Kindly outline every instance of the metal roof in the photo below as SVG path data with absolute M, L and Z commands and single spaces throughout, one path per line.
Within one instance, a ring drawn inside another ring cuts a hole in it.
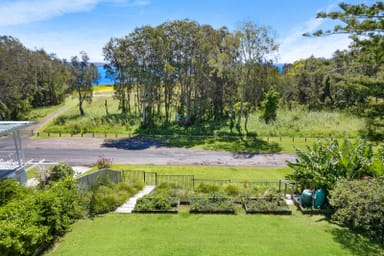
M 29 121 L 0 121 L 0 136 L 9 134 L 10 133 L 17 130 L 22 129 L 29 126 L 33 124 L 33 122 Z

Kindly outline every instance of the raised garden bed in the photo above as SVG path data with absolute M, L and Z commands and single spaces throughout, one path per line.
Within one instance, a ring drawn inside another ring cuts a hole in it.
M 235 214 L 235 210 L 233 202 L 230 198 L 194 198 L 191 200 L 190 207 L 190 213 L 198 213 L 219 214 Z
M 291 215 L 292 211 L 291 210 L 283 199 L 259 198 L 253 198 L 251 199 L 246 199 L 243 201 L 243 205 L 245 210 L 247 214 L 265 214 L 286 215 Z
M 149 195 L 144 197 L 137 200 L 134 211 L 132 212 L 139 213 L 178 213 L 179 199 L 174 197 L 170 198 L 163 197 L 159 196 L 151 196 Z

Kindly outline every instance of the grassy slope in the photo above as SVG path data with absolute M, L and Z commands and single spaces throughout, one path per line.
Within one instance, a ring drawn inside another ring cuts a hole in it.
M 363 239 L 327 222 L 318 216 L 304 216 L 294 210 L 293 216 L 239 215 L 234 216 L 212 215 L 193 215 L 186 213 L 180 213 L 176 215 L 147 215 L 132 214 L 124 215 L 110 214 L 92 219 L 79 221 L 64 238 L 48 255 L 55 256 L 75 255 L 79 256 L 86 255 L 106 255 L 111 256 L 124 255 L 195 255 L 313 255 L 375 255 L 379 252 L 376 247 L 368 243 Z

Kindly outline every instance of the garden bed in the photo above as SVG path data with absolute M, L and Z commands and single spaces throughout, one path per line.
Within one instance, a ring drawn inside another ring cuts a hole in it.
M 217 214 L 235 214 L 235 208 L 232 199 L 228 198 L 194 198 L 191 200 L 190 209 L 189 213 L 196 213 Z
M 170 198 L 158 196 L 153 196 L 149 195 L 142 198 L 138 199 L 134 209 L 133 212 L 136 213 L 170 213 L 174 214 L 178 213 L 178 208 L 180 204 L 180 202 L 178 198 L 173 198 L 175 197 Z
M 243 205 L 245 210 L 247 214 L 265 214 L 286 215 L 291 215 L 292 211 L 291 210 L 283 199 L 259 198 L 253 198 L 251 199 L 246 199 L 243 201 Z

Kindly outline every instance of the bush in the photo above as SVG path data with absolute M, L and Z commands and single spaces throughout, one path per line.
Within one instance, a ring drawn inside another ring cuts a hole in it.
M 112 159 L 110 158 L 104 157 L 106 156 L 102 156 L 97 160 L 96 165 L 98 169 L 110 168 L 112 165 Z
M 384 243 L 384 177 L 367 180 L 356 180 L 350 181 L 344 180 L 337 183 L 335 187 L 330 193 L 330 202 L 336 211 L 333 217 L 334 220 L 346 226 L 355 231 L 363 232 L 371 238 L 381 240 L 381 243 Z
M 0 207 L 6 204 L 10 201 L 16 199 L 22 199 L 23 196 L 27 193 L 27 189 L 24 187 L 19 185 L 21 184 L 16 180 L 14 179 L 5 179 L 1 180 L 0 178 Z
M 236 196 L 240 194 L 240 190 L 239 187 L 229 184 L 231 185 L 228 185 L 224 187 L 224 191 L 227 195 L 232 196 Z
M 48 189 L 38 190 L 32 193 L 25 194 L 24 197 L 18 200 L 13 200 L 0 208 L 0 254 L 6 256 L 11 255 L 33 255 L 45 245 L 50 244 L 58 236 L 63 234 L 72 222 L 83 214 L 80 202 L 80 196 L 78 192 L 77 185 L 71 177 L 58 182 L 54 183 Z
M 102 183 L 99 183 L 91 188 L 91 189 L 86 195 L 87 199 L 86 202 L 89 214 L 92 215 L 106 213 L 114 210 L 121 205 L 130 197 L 135 194 L 138 190 L 142 189 L 143 185 L 142 183 L 135 181 L 133 182 L 129 181 L 117 183 L 113 183 L 108 179 L 104 179 Z
M 219 186 L 211 184 L 204 183 L 200 183 L 195 190 L 197 192 L 205 193 L 218 192 L 219 190 Z
M 57 181 L 62 180 L 68 177 L 73 177 L 74 175 L 74 171 L 72 168 L 72 167 L 65 163 L 58 163 L 60 164 L 56 165 L 51 169 L 49 177 L 49 181 Z
M 279 98 L 279 93 L 272 87 L 265 93 L 264 94 L 264 99 L 262 102 L 262 107 L 263 111 L 261 117 L 265 122 L 265 123 L 269 123 L 276 120 L 278 106 Z

